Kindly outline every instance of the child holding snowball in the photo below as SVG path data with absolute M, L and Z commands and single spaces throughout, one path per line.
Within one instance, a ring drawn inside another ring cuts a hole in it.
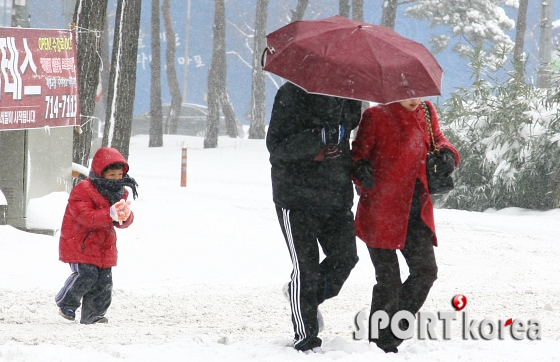
M 135 180 L 128 175 L 129 165 L 118 149 L 104 147 L 99 149 L 93 157 L 89 177 L 78 183 L 71 191 L 62 224 L 59 245 L 59 259 L 63 262 L 69 263 L 72 273 L 55 298 L 61 316 L 69 320 L 74 320 L 76 310 L 82 305 L 80 324 L 107 323 L 108 319 L 104 316 L 111 303 L 112 285 L 112 274 L 111 269 L 117 263 L 116 233 L 114 227 L 126 228 L 133 222 L 134 216 L 130 209 L 130 201 L 126 201 L 128 196 L 127 186 L 132 189 L 133 197 L 137 197 Z

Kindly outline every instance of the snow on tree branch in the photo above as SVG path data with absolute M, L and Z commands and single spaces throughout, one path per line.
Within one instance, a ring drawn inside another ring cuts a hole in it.
M 406 9 L 405 14 L 413 18 L 430 21 L 432 27 L 445 26 L 449 28 L 449 33 L 435 35 L 430 41 L 434 52 L 441 51 L 450 45 L 452 37 L 455 41 L 453 51 L 463 56 L 471 55 L 477 47 L 482 50 L 485 56 L 485 61 L 489 68 L 497 69 L 504 61 L 504 48 L 509 53 L 515 44 L 505 32 L 511 30 L 515 27 L 515 21 L 509 18 L 500 4 L 515 8 L 519 6 L 518 0 L 465 0 L 451 1 L 429 0 L 417 0 L 414 5 Z

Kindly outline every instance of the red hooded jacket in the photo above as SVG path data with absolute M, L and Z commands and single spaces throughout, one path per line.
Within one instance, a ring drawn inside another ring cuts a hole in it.
M 133 212 L 121 225 L 112 219 L 109 212 L 111 206 L 109 201 L 99 193 L 88 177 L 77 184 L 71 191 L 63 219 L 61 230 L 59 246 L 59 260 L 68 263 L 75 263 L 92 264 L 102 268 L 116 266 L 117 261 L 116 234 L 114 227 L 126 228 L 133 222 L 134 216 Z M 129 169 L 128 163 L 118 150 L 111 148 L 100 148 L 96 153 L 92 161 L 91 169 L 99 178 L 104 168 L 110 164 L 121 161 L 124 165 L 123 174 L 127 173 Z M 126 200 L 129 192 L 125 189 L 122 198 Z
M 374 171 L 374 187 L 370 189 L 360 188 L 360 198 L 357 209 L 355 223 L 357 236 L 371 247 L 387 249 L 403 249 L 405 245 L 410 209 L 415 186 L 418 178 L 424 189 L 420 192 L 421 218 L 432 231 L 433 244 L 437 246 L 432 200 L 428 192 L 426 170 L 426 158 L 430 145 L 426 122 L 421 105 L 411 112 L 406 110 L 399 102 L 386 105 L 380 105 L 367 109 L 362 116 L 356 137 L 352 144 L 352 162 L 365 158 L 370 160 Z M 454 153 L 456 167 L 459 163 L 459 154 L 444 136 L 440 129 L 436 112 L 432 104 L 427 101 L 431 114 L 432 126 L 435 142 L 438 148 L 447 148 Z M 355 180 L 359 188 L 359 180 Z

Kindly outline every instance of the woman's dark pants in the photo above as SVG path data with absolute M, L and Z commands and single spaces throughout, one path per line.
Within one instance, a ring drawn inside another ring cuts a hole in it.
M 409 221 L 405 248 L 401 251 L 409 268 L 409 275 L 405 282 L 401 282 L 400 270 L 396 250 L 372 248 L 368 246 L 369 253 L 374 266 L 377 284 L 373 288 L 371 310 L 370 315 L 379 310 L 385 311 L 391 318 L 398 311 L 405 310 L 415 315 L 423 305 L 434 282 L 437 278 L 437 268 L 431 236 L 432 232 L 424 223 L 416 213 L 411 213 Z M 369 339 L 387 352 L 396 352 L 396 348 L 403 341 L 394 336 L 389 327 L 379 330 L 379 339 Z

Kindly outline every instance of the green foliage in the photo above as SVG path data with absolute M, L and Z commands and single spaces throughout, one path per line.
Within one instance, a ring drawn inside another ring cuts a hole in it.
M 518 81 L 513 77 L 508 78 L 506 82 L 500 83 L 497 79 L 483 80 L 475 76 L 476 80 L 471 87 L 458 89 L 438 110 L 443 130 L 447 137 L 457 148 L 461 157 L 461 164 L 454 174 L 456 187 L 452 192 L 437 199 L 436 204 L 441 207 L 480 211 L 490 208 L 520 207 L 541 210 L 554 208 L 559 205 L 560 191 L 560 88 L 543 89 Z M 474 61 L 473 74 L 480 74 L 481 64 Z

